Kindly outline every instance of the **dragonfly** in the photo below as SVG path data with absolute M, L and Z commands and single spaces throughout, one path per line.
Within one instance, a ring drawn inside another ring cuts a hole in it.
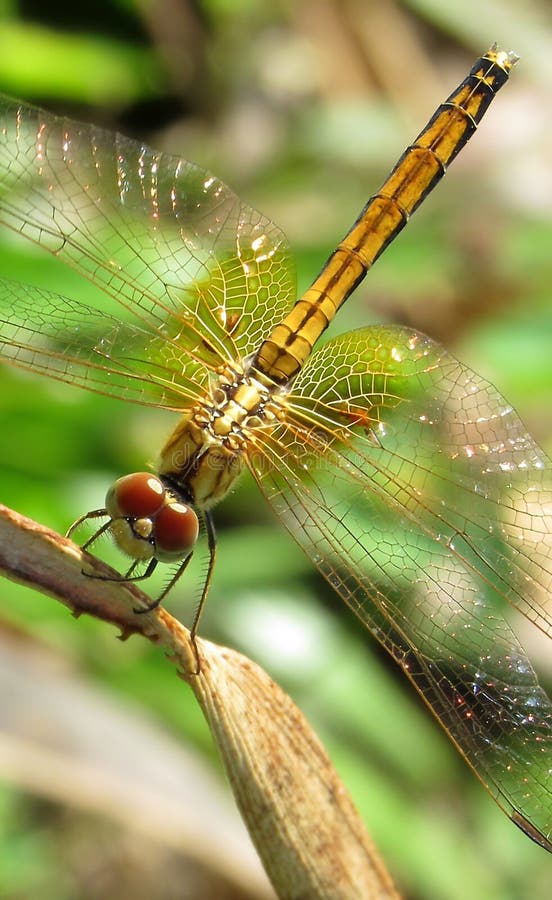
M 312 349 L 340 308 L 468 141 L 499 89 L 506 83 L 517 56 L 492 46 L 434 114 L 336 248 L 306 293 L 296 300 L 292 254 L 281 230 L 243 202 L 218 178 L 194 164 L 109 131 L 54 116 L 19 101 L 0 98 L 0 223 L 50 252 L 94 284 L 113 312 L 5 279 L 0 282 L 0 354 L 6 363 L 121 400 L 172 411 L 180 415 L 160 454 L 157 470 L 123 476 L 109 489 L 104 506 L 80 518 L 105 517 L 92 540 L 107 530 L 132 561 L 120 580 L 147 578 L 160 561 L 174 564 L 170 586 L 183 574 L 203 528 L 210 553 L 194 635 L 214 569 L 216 545 L 213 510 L 247 467 L 278 518 L 332 587 L 392 656 L 497 804 L 533 840 L 552 851 L 552 705 L 505 614 L 510 603 L 546 634 L 551 634 L 552 538 L 552 466 L 501 393 L 430 338 L 411 328 L 376 324 L 331 338 Z

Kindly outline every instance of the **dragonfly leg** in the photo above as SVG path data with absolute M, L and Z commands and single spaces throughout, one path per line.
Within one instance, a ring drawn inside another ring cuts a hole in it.
M 126 582 L 137 582 L 149 578 L 157 566 L 158 561 L 156 558 L 152 558 L 149 562 L 144 572 L 140 575 L 135 576 L 132 574 L 135 569 L 141 560 L 135 559 L 125 574 L 120 577 L 120 580 Z
M 158 563 L 157 559 L 153 558 L 149 562 L 146 569 L 142 574 L 135 576 L 131 574 L 141 560 L 135 560 L 125 574 L 103 575 L 93 572 L 87 572 L 83 570 L 83 574 L 90 578 L 99 580 L 125 583 L 130 582 L 134 583 L 149 578 L 155 569 Z M 150 611 L 149 605 L 147 608 L 133 611 L 144 612 Z M 158 601 L 156 601 L 151 608 L 154 608 Z
M 135 614 L 142 614 L 150 612 L 157 608 L 184 572 L 193 556 L 191 552 L 179 567 L 168 583 L 157 598 L 144 607 L 132 609 Z M 152 559 L 149 564 L 147 569 L 144 575 L 129 580 L 136 581 L 148 577 L 153 571 L 158 561 L 157 559 Z
M 89 519 L 98 518 L 108 515 L 107 510 L 104 508 L 88 512 L 81 516 L 74 521 L 64 535 L 69 538 L 79 526 Z M 110 520 L 102 526 L 94 534 L 83 546 L 82 549 L 86 549 L 92 542 L 109 528 L 111 520 Z
M 199 603 L 195 612 L 194 618 L 191 629 L 191 638 L 194 643 L 197 632 L 201 616 L 205 605 L 211 582 L 214 569 L 216 554 L 216 532 L 211 512 L 207 511 L 203 514 L 206 527 L 208 541 L 209 557 L 209 561 L 207 570 Z

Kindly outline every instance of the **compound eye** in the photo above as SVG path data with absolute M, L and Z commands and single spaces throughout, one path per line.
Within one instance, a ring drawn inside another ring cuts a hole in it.
M 136 518 L 149 518 L 155 515 L 161 508 L 165 501 L 165 488 L 159 478 L 150 473 L 140 472 L 121 477 L 110 488 L 106 497 L 106 509 L 111 518 L 129 517 Z
M 155 517 L 154 524 L 155 556 L 161 561 L 170 561 L 188 556 L 195 546 L 199 533 L 199 521 L 194 509 L 176 501 L 167 504 Z

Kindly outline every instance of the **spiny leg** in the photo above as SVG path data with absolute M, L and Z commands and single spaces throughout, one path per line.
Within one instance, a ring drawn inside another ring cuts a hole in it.
M 211 582 L 214 569 L 216 554 L 216 534 L 213 517 L 208 510 L 203 513 L 207 533 L 209 554 L 209 561 L 206 575 L 200 600 L 196 610 L 190 633 L 195 648 L 195 637 L 197 633 L 201 616 L 205 605 Z
M 184 561 L 178 568 L 168 583 L 157 598 L 147 605 L 141 608 L 134 608 L 133 612 L 137 614 L 149 613 L 158 607 L 169 592 L 184 572 L 188 565 L 193 555 L 191 552 Z M 158 561 L 157 559 L 152 559 L 149 564 L 145 574 L 144 575 L 130 580 L 136 581 L 149 576 L 153 571 Z
M 81 516 L 74 521 L 64 535 L 69 538 L 79 526 L 89 519 L 105 517 L 104 516 L 108 515 L 106 508 L 91 511 Z M 109 521 L 99 528 L 89 540 L 83 545 L 82 550 L 87 547 L 109 528 L 111 522 L 110 518 Z
M 107 509 L 99 509 L 85 514 L 75 520 L 67 531 L 65 536 L 69 538 L 78 526 L 89 519 L 101 517 L 107 515 Z M 110 529 L 112 521 L 110 517 L 107 522 L 102 525 L 81 547 L 81 551 L 85 551 L 103 534 Z M 115 578 L 109 578 L 105 576 L 101 576 L 96 573 L 87 572 L 83 568 L 80 573 L 91 578 L 98 578 L 101 580 L 119 580 Z
M 131 565 L 124 576 L 120 576 L 122 581 L 135 582 L 145 580 L 151 576 L 159 561 L 155 558 L 152 558 L 149 562 L 144 572 L 140 575 L 135 576 L 132 574 L 136 567 L 141 561 L 141 560 L 136 559 Z
M 142 560 L 135 560 L 125 574 L 103 575 L 95 573 L 82 572 L 89 577 L 104 581 L 108 581 L 124 583 L 133 583 L 145 580 L 150 577 L 158 564 L 158 560 L 154 558 L 149 561 L 146 570 L 141 574 L 135 576 L 131 574 Z M 156 600 L 152 605 L 140 610 L 133 610 L 140 612 L 147 612 L 158 604 L 159 600 Z

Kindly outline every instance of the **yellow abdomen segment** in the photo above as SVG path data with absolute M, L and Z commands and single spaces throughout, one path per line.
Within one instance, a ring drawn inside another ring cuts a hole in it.
M 278 383 L 285 383 L 297 373 L 311 352 L 314 344 L 333 318 L 335 314 L 381 253 L 405 225 L 409 217 L 443 176 L 448 165 L 471 137 L 496 93 L 506 81 L 517 56 L 493 48 L 474 65 L 469 75 L 440 107 L 412 145 L 408 147 L 378 193 L 369 200 L 354 225 L 332 254 L 318 277 L 285 318 L 262 344 L 255 358 L 255 368 Z

